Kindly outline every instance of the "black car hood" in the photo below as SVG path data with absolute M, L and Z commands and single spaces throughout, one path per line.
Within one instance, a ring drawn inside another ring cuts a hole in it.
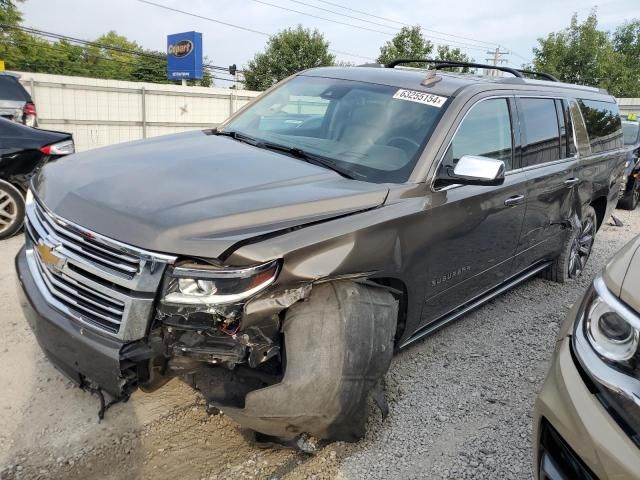
M 240 240 L 382 205 L 389 189 L 384 185 L 346 179 L 334 172 L 285 155 L 260 149 L 231 139 L 196 131 L 113 146 L 67 157 L 44 167 L 33 182 L 36 197 L 53 212 L 66 219 L 98 233 L 141 248 L 166 253 L 216 258 Z

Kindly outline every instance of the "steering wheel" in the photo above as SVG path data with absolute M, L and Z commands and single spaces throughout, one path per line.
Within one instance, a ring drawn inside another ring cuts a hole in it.
M 386 143 L 387 146 L 398 148 L 404 151 L 408 155 L 406 156 L 411 156 L 420 148 L 420 144 L 411 138 L 399 136 L 396 136 L 389 139 Z

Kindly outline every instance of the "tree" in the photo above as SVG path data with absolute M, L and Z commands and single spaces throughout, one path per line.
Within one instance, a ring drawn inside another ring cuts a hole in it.
M 281 80 L 297 72 L 310 68 L 333 65 L 335 57 L 328 52 L 329 44 L 318 30 L 305 29 L 300 25 L 297 27 L 284 30 L 269 38 L 264 52 L 256 54 L 244 70 L 245 86 L 251 90 L 264 90 Z
M 640 20 L 634 19 L 618 27 L 614 32 L 612 40 L 614 50 L 621 56 L 624 68 L 623 67 L 620 82 L 620 91 L 624 96 L 633 97 L 640 97 Z
M 386 42 L 380 49 L 380 53 L 377 59 L 377 63 L 386 64 L 396 59 L 405 58 L 419 58 L 421 59 L 428 58 L 433 50 L 433 44 L 423 36 L 420 26 L 415 26 L 411 27 L 403 27 L 391 40 Z M 410 66 L 425 67 L 424 63 L 416 63 L 406 65 Z
M 640 61 L 640 23 L 637 19 L 627 23 L 618 28 L 613 35 L 606 31 L 599 30 L 596 11 L 592 10 L 588 17 L 581 24 L 575 13 L 572 17 L 569 27 L 559 32 L 550 33 L 547 37 L 538 39 L 539 46 L 533 50 L 534 55 L 533 66 L 535 70 L 551 73 L 562 81 L 605 88 L 611 94 L 617 96 L 640 96 L 640 80 L 637 67 Z
M 110 31 L 95 40 L 96 45 L 89 46 L 87 49 L 87 60 L 90 76 L 99 78 L 118 79 L 127 79 L 132 78 L 132 74 L 136 67 L 135 63 L 138 56 L 124 51 L 119 51 L 116 49 L 138 52 L 142 52 L 142 48 L 135 42 L 128 40 L 126 37 L 119 35 L 114 31 Z M 101 48 L 101 46 L 108 47 L 115 47 L 116 50 L 108 48 Z
M 473 62 L 473 59 L 472 59 L 458 48 L 452 48 L 447 45 L 438 45 L 437 50 L 437 54 L 436 59 L 439 60 L 461 62 Z M 469 73 L 472 69 L 469 67 L 461 67 L 457 68 L 449 69 L 446 70 L 456 71 L 464 73 Z

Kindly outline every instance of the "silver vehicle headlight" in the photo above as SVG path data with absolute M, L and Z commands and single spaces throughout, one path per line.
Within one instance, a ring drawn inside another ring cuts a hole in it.
M 223 268 L 200 263 L 184 263 L 169 270 L 162 300 L 163 304 L 202 306 L 231 304 L 245 300 L 265 289 L 274 282 L 279 271 L 280 262 L 275 260 L 260 265 L 243 268 Z
M 637 351 L 640 336 L 640 332 L 623 313 L 596 294 L 585 312 L 585 327 L 586 335 L 593 349 L 603 358 L 612 362 L 625 362 L 633 358 Z
M 581 304 L 573 333 L 572 348 L 583 372 L 590 381 L 590 389 L 635 443 L 640 447 L 640 353 L 639 349 L 640 317 L 612 293 L 607 287 L 602 277 L 598 277 Z

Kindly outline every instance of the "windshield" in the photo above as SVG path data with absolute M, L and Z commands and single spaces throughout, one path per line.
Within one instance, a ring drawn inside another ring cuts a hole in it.
M 440 114 L 446 98 L 389 86 L 334 79 L 298 76 L 256 102 L 224 128 L 224 132 L 237 132 L 251 137 L 258 142 L 269 142 L 326 158 L 354 178 L 377 183 L 390 182 L 400 183 L 407 180 Z
M 625 145 L 633 145 L 638 143 L 638 133 L 640 129 L 640 124 L 638 123 L 623 122 L 624 142 Z

